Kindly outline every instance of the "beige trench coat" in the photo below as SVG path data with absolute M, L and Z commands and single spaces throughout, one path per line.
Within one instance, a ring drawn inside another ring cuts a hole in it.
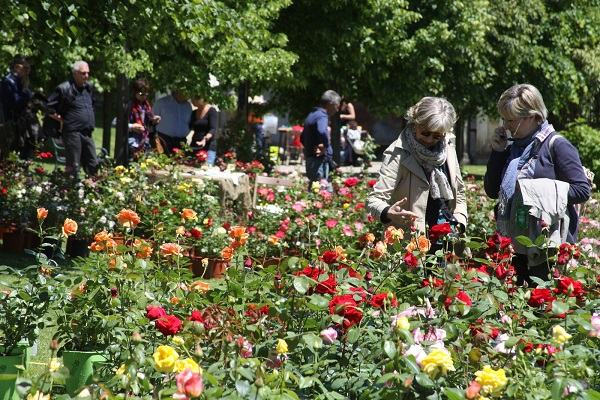
M 374 218 L 380 219 L 381 214 L 385 208 L 406 197 L 407 201 L 402 208 L 412 211 L 419 216 L 414 224 L 418 231 L 425 233 L 425 214 L 429 193 L 429 183 L 424 170 L 415 157 L 411 154 L 408 142 L 403 131 L 395 142 L 390 145 L 384 153 L 379 179 L 367 199 L 366 207 Z M 448 144 L 447 164 L 451 186 L 454 194 L 454 199 L 447 204 L 457 220 L 466 226 L 467 220 L 467 211 L 465 189 L 461 174 L 456 152 L 455 137 L 454 133 L 448 133 L 445 139 Z M 396 228 L 409 229 L 411 225 L 395 225 Z

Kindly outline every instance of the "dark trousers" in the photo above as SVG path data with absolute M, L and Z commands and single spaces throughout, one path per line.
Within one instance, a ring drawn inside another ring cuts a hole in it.
M 164 148 L 165 154 L 172 154 L 174 148 L 182 148 L 182 143 L 185 144 L 187 140 L 186 137 L 175 137 L 161 133 L 162 132 L 157 132 L 158 137 L 162 140 Z
M 546 281 L 549 279 L 549 272 L 548 264 L 545 262 L 533 267 L 528 267 L 528 259 L 527 255 L 523 254 L 515 254 L 512 260 L 512 264 L 515 269 L 517 277 L 517 284 L 521 286 L 526 282 L 529 287 L 535 287 L 538 285 L 530 278 L 536 277 Z
M 72 131 L 63 133 L 62 138 L 65 148 L 66 168 L 66 172 L 71 174 L 80 179 L 79 172 L 83 167 L 84 172 L 89 176 L 95 175 L 98 169 L 97 150 L 91 132 L 84 132 Z

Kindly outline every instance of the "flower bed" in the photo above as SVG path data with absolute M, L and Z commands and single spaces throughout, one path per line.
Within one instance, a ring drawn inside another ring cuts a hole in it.
M 552 263 L 552 279 L 533 288 L 515 286 L 511 264 L 511 241 L 494 234 L 489 215 L 492 205 L 484 196 L 480 183 L 467 178 L 471 225 L 467 229 L 471 259 L 453 257 L 453 240 L 443 225 L 435 231 L 449 241 L 446 249 L 428 255 L 429 239 L 420 233 L 386 229 L 366 214 L 363 202 L 373 183 L 366 177 L 335 177 L 333 194 L 320 189 L 306 192 L 299 177 L 297 190 L 264 190 L 258 203 L 263 208 L 241 215 L 223 210 L 201 190 L 175 182 L 157 202 L 152 191 L 136 182 L 131 192 L 124 181 L 119 189 L 127 203 L 105 204 L 107 229 L 96 231 L 90 257 L 76 261 L 77 275 L 63 276 L 40 255 L 40 265 L 60 281 L 54 301 L 59 308 L 58 335 L 52 349 L 100 349 L 108 356 L 92 385 L 83 389 L 96 396 L 149 398 L 387 398 L 474 399 L 495 397 L 516 399 L 593 398 L 600 396 L 600 271 L 598 265 L 597 201 L 588 202 L 578 246 L 563 245 Z M 230 261 L 223 279 L 198 279 L 190 272 L 189 250 L 200 247 Z M 68 372 L 54 365 L 45 375 L 24 380 L 31 394 L 55 392 Z M 278 257 L 280 262 L 264 266 L 266 257 Z M 63 234 L 75 234 L 71 223 Z

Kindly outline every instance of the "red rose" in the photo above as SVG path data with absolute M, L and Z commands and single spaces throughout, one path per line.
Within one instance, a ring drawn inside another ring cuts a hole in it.
M 323 255 L 319 257 L 319 260 L 323 261 L 326 263 L 331 265 L 332 264 L 337 261 L 337 253 L 334 251 L 326 251 Z
M 162 307 L 154 306 L 151 305 L 147 307 L 146 312 L 146 316 L 149 320 L 153 321 L 157 319 L 166 317 L 167 315 L 165 311 Z
M 204 324 L 204 322 L 201 311 L 196 310 L 192 312 L 190 317 L 188 317 L 188 320 L 196 322 L 199 322 Z
M 509 246 L 512 241 L 512 239 L 505 237 L 503 237 L 497 233 L 494 233 L 490 239 L 487 242 L 488 247 L 496 248 L 498 247 L 501 249 L 505 249 Z
M 445 301 L 446 310 L 448 307 L 454 303 L 456 304 L 456 303 L 460 304 L 461 303 L 468 306 L 472 306 L 472 302 L 468 295 L 464 292 L 460 290 L 459 290 L 456 296 L 454 297 L 447 297 Z
M 156 321 L 156 326 L 158 330 L 166 336 L 173 335 L 177 334 L 182 328 L 182 321 L 175 316 L 171 315 L 168 315 L 157 320 Z
M 329 274 L 327 279 L 325 280 L 319 280 L 319 281 L 315 289 L 315 292 L 321 294 L 335 294 L 337 291 L 336 286 L 337 288 L 337 285 L 335 279 L 335 274 Z
M 546 303 L 552 302 L 556 298 L 552 296 L 552 292 L 550 289 L 542 288 L 536 288 L 531 291 L 530 299 L 527 301 L 529 306 L 537 308 Z
M 412 268 L 417 266 L 418 264 L 418 260 L 415 255 L 411 252 L 406 252 L 404 256 L 404 261 L 409 268 Z
M 573 279 L 569 277 L 562 276 L 557 283 L 557 293 L 562 293 L 570 296 L 571 297 L 582 297 L 585 293 L 581 282 Z
M 357 308 L 357 303 L 354 299 L 352 294 L 347 294 L 349 295 L 336 296 L 330 301 L 329 306 L 331 314 L 339 315 L 344 317 L 343 325 L 343 329 L 346 330 L 355 324 L 359 324 L 362 318 L 362 314 Z
M 374 307 L 386 309 L 390 306 L 397 306 L 398 302 L 393 294 L 389 294 L 385 292 L 379 293 L 373 296 L 370 302 Z
M 352 187 L 357 185 L 359 181 L 358 182 L 358 178 L 354 177 L 350 177 L 345 180 L 344 185 L 346 187 Z
M 511 264 L 507 267 L 506 267 L 502 265 L 498 265 L 495 269 L 494 271 L 496 275 L 496 276 L 499 280 L 503 280 L 507 278 L 511 278 L 515 273 L 514 268 Z
M 377 180 L 372 179 L 374 180 L 369 180 L 367 183 L 367 184 L 369 187 L 373 187 L 377 182 Z
M 448 222 L 443 223 L 435 225 L 431 227 L 429 231 L 430 239 L 431 243 L 436 243 L 439 239 L 441 237 L 453 232 L 452 228 Z
M 194 228 L 190 230 L 190 232 L 191 236 L 195 239 L 199 239 L 203 236 L 202 235 L 201 231 L 196 228 Z
M 436 277 L 435 278 L 431 277 L 423 280 L 420 287 L 433 286 L 433 288 L 437 288 L 441 287 L 444 283 L 444 281 Z

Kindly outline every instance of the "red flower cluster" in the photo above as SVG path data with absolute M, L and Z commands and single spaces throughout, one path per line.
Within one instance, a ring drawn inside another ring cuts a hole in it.
M 558 259 L 558 265 L 565 265 L 572 259 L 578 259 L 580 256 L 579 248 L 575 245 L 567 243 L 562 243 L 559 248 Z
M 441 236 L 442 237 L 453 232 L 451 225 L 447 222 L 443 223 L 432 226 L 429 230 L 429 238 L 432 243 L 437 243 Z
M 337 285 L 335 279 L 335 274 L 328 274 L 327 279 L 319 279 L 320 275 L 327 274 L 327 271 L 320 269 L 316 267 L 307 267 L 302 270 L 293 273 L 298 276 L 306 276 L 318 282 L 315 288 L 310 291 L 314 290 L 314 292 L 321 294 L 335 294 L 337 291 Z
M 175 316 L 167 314 L 165 310 L 161 307 L 155 306 L 148 306 L 146 310 L 146 316 L 150 321 L 155 321 L 156 327 L 163 335 L 167 336 L 176 334 L 182 330 L 182 321 Z
M 39 153 L 35 153 L 35 157 L 44 159 L 48 159 L 53 158 L 53 154 L 50 152 L 37 152 Z
M 347 187 L 352 187 L 357 185 L 359 181 L 358 178 L 354 177 L 348 177 L 344 182 L 344 186 Z
M 343 326 L 343 330 L 348 330 L 351 326 L 360 324 L 363 315 L 361 311 L 358 310 L 359 303 L 355 300 L 353 294 L 345 294 L 347 295 L 334 296 L 332 300 L 329 303 L 330 313 L 344 317 Z
M 570 296 L 568 297 L 573 297 L 582 298 L 585 294 L 582 283 L 569 277 L 561 276 L 557 282 L 557 287 L 554 291 L 558 294 L 564 294 Z

